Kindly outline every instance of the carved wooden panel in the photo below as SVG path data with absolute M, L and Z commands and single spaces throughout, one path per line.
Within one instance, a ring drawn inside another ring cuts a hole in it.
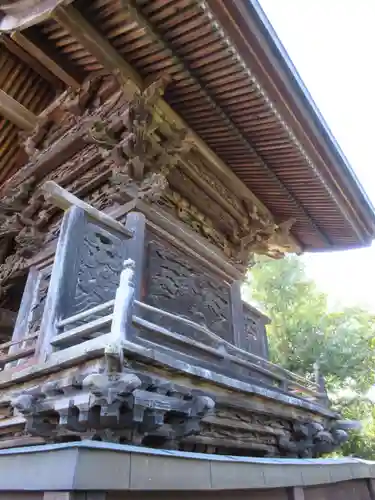
M 73 206 L 66 213 L 62 223 L 53 266 L 40 327 L 41 333 L 38 349 L 38 354 L 42 357 L 48 356 L 53 350 L 49 340 L 60 331 L 57 325 L 60 320 L 67 318 L 115 298 L 123 262 L 127 256 L 130 242 L 129 235 L 116 232 L 98 221 L 92 219 L 80 208 Z M 81 321 L 69 324 L 68 329 L 109 313 L 104 310 L 96 315 L 92 315 Z
M 18 343 L 10 347 L 9 354 L 17 352 L 20 348 L 25 349 L 35 347 L 38 339 L 32 336 L 39 331 L 44 310 L 51 270 L 51 265 L 39 269 L 32 267 L 29 272 L 18 313 L 12 337 L 12 342 L 28 339 L 21 343 Z M 28 362 L 30 358 L 26 358 L 14 361 L 6 365 L 6 369 L 21 365 Z
M 39 330 L 45 306 L 52 269 L 51 265 L 47 269 L 40 271 L 36 284 L 34 292 L 34 299 L 31 308 L 30 312 L 29 325 L 29 332 L 34 333 Z
M 243 302 L 244 322 L 244 333 L 241 347 L 249 352 L 261 357 L 268 359 L 268 348 L 267 335 L 265 326 L 267 322 L 267 319 L 259 313 L 247 303 Z
M 127 247 L 124 243 L 123 238 L 93 223 L 88 223 L 84 234 L 80 243 L 81 247 L 79 257 L 78 279 L 73 302 L 71 306 L 70 314 L 76 314 L 107 301 L 115 298 L 116 290 L 119 284 L 120 276 L 124 260 L 127 258 Z
M 190 258 L 181 251 L 160 240 L 150 237 L 148 243 L 146 270 L 145 296 L 144 300 L 149 304 L 177 315 L 183 316 L 195 322 L 206 326 L 222 338 L 233 343 L 233 333 L 231 317 L 231 309 L 230 286 L 208 272 L 197 262 Z M 192 328 L 181 324 L 172 319 L 155 314 L 148 314 L 150 320 L 178 332 L 191 336 L 195 336 Z
M 35 333 L 39 330 L 45 304 L 51 272 L 51 265 L 39 269 L 33 268 L 30 269 L 20 305 L 14 330 L 12 340 L 18 340 Z

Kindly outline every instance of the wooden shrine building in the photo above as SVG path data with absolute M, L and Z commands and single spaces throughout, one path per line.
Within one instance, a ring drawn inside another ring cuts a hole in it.
M 0 0 L 0 336 L 0 449 L 88 440 L 218 455 L 312 458 L 332 451 L 346 440 L 351 423 L 342 420 L 330 407 L 322 380 L 307 380 L 269 362 L 265 327 L 269 319 L 241 300 L 240 283 L 255 254 L 281 258 L 287 253 L 345 250 L 370 245 L 375 235 L 375 211 L 255 1 L 225 0 Z

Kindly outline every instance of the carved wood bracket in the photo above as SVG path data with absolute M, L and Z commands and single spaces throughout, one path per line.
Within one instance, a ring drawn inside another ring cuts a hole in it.
M 14 189 L 9 189 L 5 195 L 0 205 L 0 244 L 3 248 L 2 261 L 0 264 L 0 299 L 7 290 L 9 286 L 8 282 L 12 278 L 22 275 L 27 267 L 27 260 L 42 248 L 44 241 L 45 234 L 43 229 L 48 220 L 45 211 L 41 210 L 44 202 L 42 195 L 38 193 L 32 194 L 35 183 L 35 178 L 31 178 Z M 6 255 L 10 248 L 14 252 L 10 255 Z
M 96 372 L 85 376 L 78 375 L 44 384 L 14 396 L 11 405 L 26 418 L 26 431 L 32 435 L 41 436 L 51 440 L 64 435 L 79 436 L 92 439 L 103 438 L 108 441 L 124 442 L 140 445 L 146 439 L 155 439 L 168 448 L 175 448 L 182 439 L 193 434 L 199 433 L 201 420 L 213 411 L 215 404 L 212 399 L 204 395 L 193 394 L 188 390 L 171 383 L 146 375 L 127 372 L 107 373 Z
M 164 91 L 167 80 L 162 78 L 150 85 L 143 91 L 136 92 L 130 102 L 125 122 L 126 132 L 120 140 L 116 139 L 115 134 L 111 133 L 103 122 L 97 121 L 90 131 L 92 141 L 100 146 L 102 155 L 111 167 L 113 171 L 113 183 L 117 185 L 117 192 L 118 202 L 130 197 L 153 201 L 158 200 L 168 185 L 167 177 L 169 173 L 178 163 L 179 159 L 189 151 L 192 145 L 187 136 L 187 129 L 178 129 L 172 125 L 158 121 L 155 114 L 155 106 Z

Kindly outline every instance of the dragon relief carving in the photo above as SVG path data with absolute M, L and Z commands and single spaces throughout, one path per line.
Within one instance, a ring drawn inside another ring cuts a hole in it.
M 190 150 L 192 144 L 188 139 L 186 130 L 178 129 L 173 125 L 158 122 L 155 117 L 154 107 L 162 94 L 167 81 L 164 77 L 150 85 L 144 91 L 135 93 L 129 104 L 128 112 L 125 121 L 126 131 L 122 138 L 118 139 L 113 131 L 102 121 L 96 121 L 90 131 L 91 140 L 100 147 L 101 153 L 113 171 L 112 181 L 117 187 L 117 201 L 124 202 L 128 197 L 156 201 L 168 186 L 167 175 L 177 165 L 179 158 Z

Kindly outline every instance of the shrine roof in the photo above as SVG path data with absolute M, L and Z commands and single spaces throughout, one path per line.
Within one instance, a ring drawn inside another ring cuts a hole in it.
M 304 250 L 327 250 L 360 247 L 370 244 L 375 234 L 375 218 L 374 209 L 261 9 L 256 1 L 234 0 L 94 0 L 90 2 L 77 0 L 64 7 L 59 0 L 0 1 L 0 185 L 16 174 L 25 161 L 25 156 L 19 149 L 18 138 L 20 130 L 30 130 L 36 123 L 38 116 L 64 88 L 79 86 L 88 74 L 126 64 L 130 79 L 140 84 L 168 73 L 172 76 L 164 100 L 270 211 L 278 221 L 296 218 L 292 233 Z

